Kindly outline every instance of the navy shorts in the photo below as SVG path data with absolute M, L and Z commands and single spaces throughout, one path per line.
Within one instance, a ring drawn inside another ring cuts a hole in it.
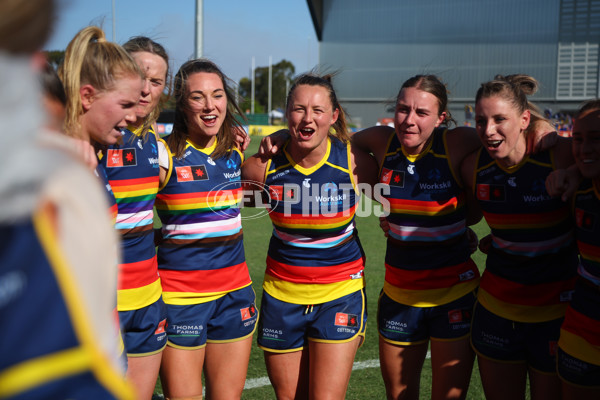
M 253 288 L 249 285 L 241 289 L 230 292 L 215 300 L 204 303 L 188 305 L 175 305 L 167 304 L 168 320 L 167 330 L 168 345 L 176 348 L 193 349 L 204 347 L 207 342 L 216 343 L 232 342 L 241 340 L 251 336 L 254 332 L 258 318 L 258 314 L 255 304 L 255 294 Z
M 128 357 L 140 357 L 159 353 L 166 346 L 166 335 L 165 328 L 167 316 L 167 310 L 162 298 L 161 298 L 154 303 L 139 310 L 123 311 L 119 311 L 119 322 L 124 345 Z
M 447 304 L 431 307 L 415 307 L 399 303 L 393 300 L 382 291 L 380 297 L 378 307 L 378 327 L 380 336 L 387 342 L 397 345 L 412 345 L 424 343 L 430 339 L 435 340 L 457 340 L 468 336 L 470 331 L 471 316 L 476 297 L 475 292 L 471 292 L 466 295 Z
M 262 297 L 261 308 L 261 318 L 259 323 L 258 344 L 263 350 L 282 353 L 302 350 L 309 340 L 318 342 L 331 343 L 349 342 L 359 336 L 364 337 L 367 317 L 366 304 L 366 297 L 363 289 L 329 302 L 315 305 L 302 305 L 281 301 L 264 292 Z
M 495 361 L 509 363 L 526 363 L 536 370 L 546 373 L 556 373 L 556 355 L 558 339 L 563 318 L 554 319 L 550 321 L 530 323 L 524 322 L 519 322 L 503 318 L 489 311 L 478 302 L 474 310 L 471 335 L 471 341 L 474 349 L 478 355 Z
M 568 354 L 559 347 L 557 354 L 557 369 L 559 377 L 563 380 L 573 385 L 583 387 L 596 388 L 600 388 L 600 366 L 583 361 Z

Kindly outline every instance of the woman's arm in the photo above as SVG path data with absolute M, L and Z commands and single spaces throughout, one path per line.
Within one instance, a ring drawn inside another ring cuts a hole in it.
M 379 165 L 381 165 L 387 149 L 387 145 L 389 138 L 394 132 L 394 128 L 387 126 L 374 126 L 355 133 L 351 136 L 352 145 L 366 153 L 372 153 Z
M 471 153 L 465 157 L 461 165 L 460 169 L 466 200 L 467 213 L 466 218 L 466 222 L 468 226 L 478 223 L 482 217 L 482 213 L 475 195 L 474 186 L 475 172 L 478 150 Z
M 243 204 L 252 207 L 256 206 L 257 202 L 256 203 L 257 196 L 262 196 L 263 191 L 269 189 L 264 187 L 265 177 L 265 173 L 268 160 L 263 158 L 259 154 L 255 154 L 244 162 L 242 166 L 242 175 L 241 173 L 243 196 Z
M 351 147 L 351 170 L 353 174 L 355 182 L 359 184 L 366 184 L 372 187 L 378 182 L 378 165 L 374 157 L 370 154 L 369 154 L 353 145 Z

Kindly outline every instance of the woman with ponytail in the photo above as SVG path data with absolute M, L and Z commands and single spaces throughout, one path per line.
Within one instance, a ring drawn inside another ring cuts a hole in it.
M 557 198 L 550 198 L 543 183 L 550 173 L 558 168 L 565 168 L 573 163 L 569 140 L 560 138 L 556 145 L 548 150 L 531 154 L 527 139 L 532 127 L 543 121 L 543 117 L 527 97 L 537 90 L 537 80 L 527 75 L 500 76 L 481 85 L 476 97 L 476 129 L 484 148 L 467 156 L 463 168 L 467 186 L 474 194 L 491 230 L 491 245 L 487 252 L 486 268 L 482 276 L 472 323 L 471 342 L 478 355 L 479 370 L 487 399 L 525 399 L 526 376 L 530 378 L 531 399 L 560 399 L 560 384 L 556 374 L 556 352 L 560 329 L 576 278 L 577 254 L 573 234 L 574 229 L 568 205 Z
M 166 170 L 159 167 L 158 144 L 161 140 L 155 132 L 154 125 L 167 96 L 164 92 L 167 84 L 169 59 L 165 50 L 161 45 L 146 37 L 133 37 L 123 45 L 123 49 L 129 53 L 145 74 L 140 100 L 135 109 L 135 120 L 129 122 L 126 128 L 121 129 L 122 135 L 118 142 L 102 150 L 99 162 L 105 170 L 116 200 L 118 211 L 115 226 L 121 237 L 122 262 L 119 266 L 117 305 L 121 330 L 128 362 L 127 377 L 137 389 L 140 398 L 147 399 L 151 398 L 156 384 L 163 350 L 166 344 L 166 309 L 163 301 L 154 241 L 154 205 L 159 186 L 159 177 L 166 174 Z
M 163 295 L 167 310 L 167 346 L 164 350 L 160 375 L 165 397 L 172 399 L 201 399 L 203 395 L 202 374 L 206 379 L 206 398 L 225 399 L 241 398 L 245 382 L 252 342 L 258 316 L 255 304 L 255 295 L 245 258 L 239 201 L 242 195 L 240 176 L 243 154 L 236 142 L 236 134 L 243 118 L 227 79 L 218 66 L 206 59 L 196 59 L 184 63 L 175 75 L 173 89 L 176 105 L 173 132 L 159 143 L 159 153 L 168 155 L 159 159 L 166 172 L 156 199 L 156 209 L 162 223 L 161 236 L 157 255 Z
M 306 74 L 297 78 L 288 93 L 286 113 L 290 136 L 282 147 L 282 152 L 267 160 L 255 155 L 243 165 L 244 182 L 254 181 L 253 187 L 266 185 L 270 194 L 270 216 L 273 223 L 273 232 L 268 251 L 257 343 L 264 351 L 268 374 L 278 399 L 302 399 L 315 398 L 344 399 L 357 349 L 363 341 L 366 327 L 366 302 L 363 276 L 365 257 L 355 227 L 354 216 L 359 200 L 358 183 L 374 184 L 377 167 L 372 157 L 351 147 L 344 112 L 338 101 L 329 76 Z

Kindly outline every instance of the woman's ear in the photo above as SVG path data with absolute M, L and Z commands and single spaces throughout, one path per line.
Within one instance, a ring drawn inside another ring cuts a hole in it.
M 340 109 L 336 108 L 333 113 L 330 125 L 332 125 L 336 123 L 339 116 L 339 110 Z
M 447 113 L 444 110 L 438 117 L 438 119 L 435 126 L 436 128 L 440 126 L 440 124 L 444 122 Z
M 84 112 L 90 110 L 91 106 L 94 101 L 96 93 L 96 90 L 92 85 L 88 84 L 84 84 L 86 85 L 81 86 L 79 91 L 82 105 Z
M 530 123 L 531 119 L 531 115 L 530 110 L 525 110 L 522 115 L 521 118 L 521 128 L 522 130 L 526 130 L 528 127 Z

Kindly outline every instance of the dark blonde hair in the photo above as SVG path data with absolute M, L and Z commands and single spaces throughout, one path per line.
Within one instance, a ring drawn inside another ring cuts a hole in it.
M 67 47 L 64 58 L 58 72 L 63 84 L 67 97 L 65 128 L 67 134 L 73 136 L 79 135 L 79 118 L 84 113 L 79 92 L 82 85 L 89 84 L 99 91 L 106 91 L 113 88 L 115 80 L 125 76 L 135 75 L 143 79 L 144 75 L 137 64 L 129 54 L 119 45 L 106 40 L 104 32 L 99 27 L 91 26 L 83 29 L 76 34 Z
M 396 98 L 396 102 L 397 102 L 403 89 L 408 88 L 414 88 L 434 95 L 438 101 L 438 116 L 445 112 L 445 117 L 442 123 L 449 127 L 452 122 L 456 125 L 456 121 L 452 117 L 450 112 L 447 107 L 448 103 L 448 92 L 445 84 L 435 75 L 415 75 L 404 82 Z
M 314 86 L 318 86 L 323 88 L 327 91 L 332 108 L 333 111 L 338 110 L 338 117 L 336 122 L 332 126 L 336 132 L 329 132 L 329 135 L 337 138 L 346 144 L 351 139 L 349 138 L 345 111 L 339 103 L 335 91 L 331 82 L 334 74 L 328 74 L 321 76 L 315 73 L 306 73 L 295 78 L 294 82 L 289 91 L 286 101 L 286 108 L 290 108 L 290 102 L 294 92 L 300 85 Z
M 216 64 L 206 59 L 196 59 L 188 61 L 182 65 L 174 77 L 173 86 L 173 94 L 176 103 L 173 130 L 172 134 L 168 137 L 167 142 L 173 154 L 177 157 L 182 157 L 186 146 L 186 142 L 188 135 L 188 122 L 184 111 L 189 108 L 188 99 L 188 80 L 191 75 L 198 73 L 215 73 L 220 79 L 224 89 L 227 100 L 227 111 L 222 125 L 217 134 L 217 145 L 211 156 L 214 159 L 224 156 L 232 149 L 237 146 L 236 137 L 236 130 L 243 129 L 241 121 L 244 119 L 243 113 L 237 104 L 228 83 L 228 79 L 219 68 Z
M 547 121 L 536 105 L 529 101 L 527 96 L 532 95 L 537 91 L 539 85 L 536 79 L 528 75 L 522 74 L 515 74 L 506 76 L 496 75 L 494 80 L 482 84 L 478 90 L 476 96 L 476 104 L 482 98 L 498 96 L 510 103 L 521 115 L 524 111 L 529 110 L 531 115 L 529 127 L 533 127 L 538 121 Z
M 131 54 L 142 52 L 150 53 L 159 56 L 165 61 L 167 68 L 165 76 L 165 89 L 167 89 L 167 94 L 162 93 L 158 104 L 144 120 L 141 133 L 142 138 L 145 138 L 150 128 L 157 120 L 159 116 L 170 96 L 169 56 L 163 46 L 149 38 L 144 36 L 131 37 L 123 46 L 124 50 Z

